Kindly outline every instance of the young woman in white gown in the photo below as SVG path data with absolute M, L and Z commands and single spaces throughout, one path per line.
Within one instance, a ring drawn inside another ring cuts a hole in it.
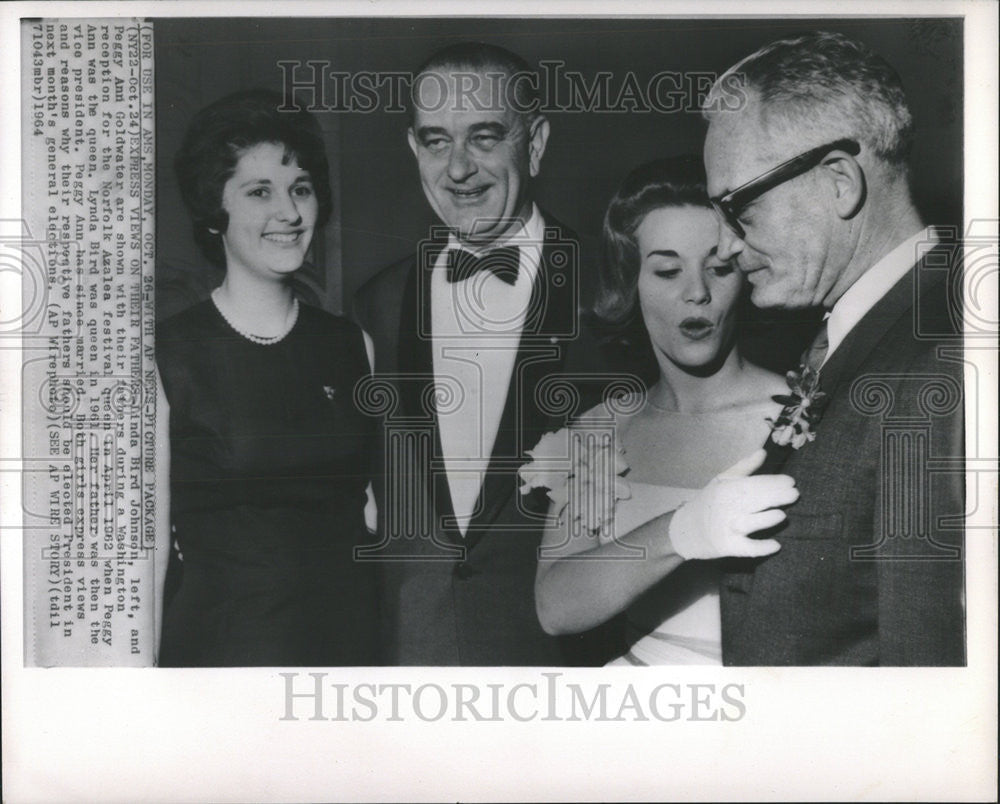
M 750 533 L 779 524 L 785 516 L 781 508 L 798 498 L 791 478 L 779 475 L 748 477 L 763 461 L 768 423 L 781 409 L 771 396 L 787 392 L 783 378 L 743 360 L 736 345 L 736 313 L 746 280 L 736 268 L 715 256 L 719 225 L 708 200 L 700 158 L 692 156 L 657 161 L 639 167 L 629 175 L 611 202 L 604 221 L 605 257 L 596 312 L 605 322 L 622 327 L 641 322 L 659 369 L 659 377 L 642 396 L 615 403 L 616 413 L 603 405 L 582 417 L 592 423 L 607 421 L 624 456 L 632 498 L 617 501 L 613 535 L 569 535 L 566 516 L 546 530 L 536 584 L 536 606 L 542 626 L 551 634 L 584 632 L 625 611 L 628 651 L 612 664 L 721 664 L 718 562 L 704 559 L 736 555 L 765 555 L 780 548 L 774 539 L 751 539 Z

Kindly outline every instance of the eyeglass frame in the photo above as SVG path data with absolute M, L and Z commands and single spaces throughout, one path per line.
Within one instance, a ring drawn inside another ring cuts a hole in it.
M 745 237 L 745 230 L 738 220 L 738 216 L 748 204 L 783 183 L 804 174 L 818 165 L 826 155 L 834 151 L 841 150 L 852 156 L 857 156 L 861 149 L 859 143 L 853 139 L 843 138 L 809 150 L 782 163 L 731 191 L 709 199 L 713 209 L 724 223 L 740 238 Z

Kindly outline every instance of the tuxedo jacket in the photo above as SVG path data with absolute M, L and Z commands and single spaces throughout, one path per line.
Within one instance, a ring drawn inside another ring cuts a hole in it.
M 721 591 L 724 663 L 730 665 L 961 665 L 965 662 L 963 543 L 964 482 L 962 349 L 958 307 L 950 304 L 949 272 L 954 246 L 936 246 L 851 330 L 820 371 L 820 389 L 828 395 L 828 404 L 815 430 L 816 439 L 797 450 L 770 446 L 773 470 L 793 476 L 801 496 L 775 534 L 782 550 L 761 560 L 729 560 Z
M 437 406 L 450 402 L 429 390 L 433 376 L 429 291 L 431 271 L 447 240 L 445 235 L 426 244 L 414 255 L 379 272 L 356 293 L 354 315 L 375 342 L 375 371 L 371 396 L 382 419 L 377 490 L 381 544 L 364 559 L 378 561 L 382 583 L 382 629 L 385 663 L 409 665 L 537 665 L 602 664 L 613 655 L 615 626 L 575 637 L 551 637 L 542 631 L 535 612 L 534 579 L 547 499 L 541 489 L 522 497 L 515 472 L 544 433 L 563 426 L 567 418 L 595 404 L 604 376 L 595 340 L 580 327 L 582 265 L 578 238 L 545 214 L 546 234 L 539 267 L 496 439 L 473 516 L 464 537 L 456 526 L 437 428 Z

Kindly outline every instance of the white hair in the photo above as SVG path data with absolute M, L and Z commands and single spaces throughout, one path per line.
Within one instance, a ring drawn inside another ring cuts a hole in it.
M 768 129 L 816 133 L 817 145 L 843 137 L 854 139 L 888 165 L 895 172 L 905 172 L 913 140 L 913 120 L 899 76 L 887 62 L 863 44 L 837 33 L 815 32 L 803 36 L 776 41 L 741 60 L 716 80 L 703 105 L 702 116 L 709 121 L 726 113 L 725 95 L 731 101 L 733 84 L 743 87 L 743 99 L 759 102 L 760 122 Z

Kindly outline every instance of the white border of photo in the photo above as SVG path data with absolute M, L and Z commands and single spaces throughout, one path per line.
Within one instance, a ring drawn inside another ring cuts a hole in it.
M 3 668 L 3 796 L 5 801 L 565 800 L 820 800 L 993 800 L 996 794 L 997 664 L 997 555 L 995 502 L 978 506 L 967 543 L 968 667 L 947 669 L 713 668 L 611 668 L 551 671 L 565 693 L 574 683 L 590 698 L 608 683 L 606 716 L 545 718 L 546 669 L 345 668 L 326 671 L 322 720 L 311 719 L 313 699 L 295 699 L 294 719 L 285 719 L 285 683 L 281 669 L 25 669 L 19 467 L 5 447 L 0 456 L 0 553 Z M 997 18 L 995 5 L 983 2 L 700 2 L 632 2 L 615 6 L 615 15 L 728 16 L 965 16 L 965 219 L 997 220 Z M 468 2 L 254 2 L 8 3 L 0 7 L 3 126 L 0 130 L 0 219 L 20 218 L 19 75 L 19 17 L 328 16 L 468 15 Z M 19 353 L 5 342 L 0 350 L 0 435 L 5 445 L 20 443 Z M 973 455 L 996 455 L 996 350 L 969 354 L 979 365 L 983 397 L 969 402 L 985 413 Z M 492 4 L 488 15 L 607 15 L 608 4 L 579 1 Z M 378 687 L 434 685 L 444 690 L 451 710 L 437 719 L 436 690 L 428 686 L 421 711 L 394 714 Z M 488 714 L 492 685 L 497 685 L 502 720 L 454 719 L 455 685 L 473 685 L 481 691 L 479 714 Z M 675 684 L 686 702 L 678 720 L 651 715 L 650 702 L 655 693 L 660 715 L 667 715 L 674 691 Z M 346 720 L 328 719 L 337 712 L 338 684 L 351 708 Z M 379 698 L 374 719 L 356 696 Z M 21 291 L 3 279 L 4 306 Z M 298 670 L 296 685 L 311 682 L 308 670 Z M 990 303 L 996 321 L 996 286 Z

